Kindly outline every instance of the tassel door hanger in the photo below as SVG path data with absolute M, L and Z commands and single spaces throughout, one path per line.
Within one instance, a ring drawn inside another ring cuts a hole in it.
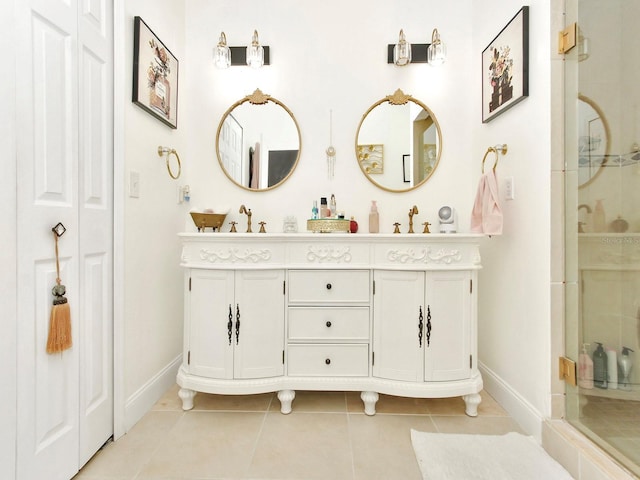
M 70 312 L 70 307 L 65 296 L 66 292 L 66 287 L 61 283 L 60 274 L 58 244 L 58 240 L 64 233 L 66 229 L 62 223 L 58 223 L 55 227 L 52 228 L 55 242 L 56 270 L 56 284 L 52 289 L 52 293 L 54 298 L 50 316 L 48 338 L 46 348 L 47 353 L 52 354 L 64 351 L 72 346 L 72 338 Z

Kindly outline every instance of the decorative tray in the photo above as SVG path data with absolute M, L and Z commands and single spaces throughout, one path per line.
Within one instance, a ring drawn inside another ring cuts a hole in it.
M 204 232 L 206 227 L 212 228 L 214 232 L 217 230 L 219 232 L 223 224 L 227 214 L 204 213 L 190 212 L 190 214 L 194 222 L 197 227 L 199 232 Z
M 349 233 L 350 229 L 350 220 L 346 219 L 307 219 L 307 230 L 310 231 L 320 233 Z

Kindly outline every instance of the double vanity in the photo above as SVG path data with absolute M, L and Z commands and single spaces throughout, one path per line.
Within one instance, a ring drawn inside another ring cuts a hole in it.
M 182 233 L 181 265 L 184 269 L 184 356 L 177 378 L 184 411 L 193 408 L 196 392 L 223 394 L 253 394 L 277 391 L 282 413 L 291 413 L 296 390 L 360 391 L 366 415 L 374 415 L 379 393 L 417 398 L 463 397 L 468 416 L 476 416 L 483 384 L 477 365 L 477 272 L 481 267 L 479 248 L 480 234 L 310 234 Z

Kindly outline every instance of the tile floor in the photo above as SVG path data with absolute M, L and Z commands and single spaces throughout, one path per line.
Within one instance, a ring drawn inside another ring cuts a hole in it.
M 443 399 L 413 399 L 380 395 L 375 416 L 365 416 L 358 392 L 313 392 L 297 391 L 292 414 L 282 415 L 279 411 L 280 405 L 275 393 L 244 396 L 196 395 L 194 409 L 187 412 L 182 411 L 176 385 L 122 438 L 103 447 L 74 478 L 78 480 L 149 480 L 274 479 L 351 479 L 420 480 L 421 476 L 410 441 L 410 428 L 428 432 L 502 434 L 522 430 L 490 396 L 483 392 L 478 417 L 470 418 L 464 414 L 464 403 L 461 398 Z

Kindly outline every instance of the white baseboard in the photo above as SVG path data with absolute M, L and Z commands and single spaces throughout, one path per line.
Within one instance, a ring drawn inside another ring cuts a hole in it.
M 496 373 L 489 369 L 480 361 L 478 367 L 482 375 L 484 388 L 509 414 L 519 425 L 527 435 L 532 435 L 540 444 L 542 441 L 542 426 L 544 419 L 542 415 L 524 398 L 519 393 L 514 390 L 500 377 Z
M 177 357 L 126 400 L 124 416 L 125 418 L 125 432 L 130 430 L 153 406 L 162 396 L 169 389 L 176 383 L 176 378 L 179 368 L 182 363 L 182 354 Z

